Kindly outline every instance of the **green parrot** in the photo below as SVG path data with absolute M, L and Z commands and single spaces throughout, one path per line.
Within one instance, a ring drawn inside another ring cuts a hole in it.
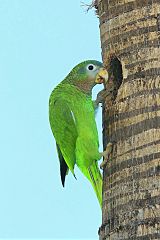
M 60 169 L 62 185 L 64 186 L 66 176 L 70 170 L 75 177 L 74 169 L 75 163 L 81 171 L 91 183 L 98 199 L 100 206 L 102 206 L 102 177 L 98 165 L 98 160 L 100 160 L 102 156 L 106 156 L 109 152 L 107 150 L 102 153 L 99 152 L 99 145 L 97 128 L 95 118 L 95 107 L 101 100 L 101 95 L 99 94 L 97 99 L 94 103 L 92 100 L 92 88 L 97 84 L 103 83 L 108 80 L 108 74 L 101 62 L 94 60 L 88 60 L 76 65 L 67 76 L 51 93 L 49 101 L 49 119 L 51 128 L 56 141 L 57 150 L 60 163 Z

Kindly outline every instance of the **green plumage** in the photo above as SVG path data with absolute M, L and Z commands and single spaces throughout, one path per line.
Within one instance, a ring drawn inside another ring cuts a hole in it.
M 98 135 L 95 119 L 94 107 L 91 96 L 91 92 L 94 85 L 96 76 L 102 66 L 100 62 L 89 60 L 77 65 L 65 79 L 55 88 L 51 94 L 49 104 L 49 118 L 52 131 L 56 141 L 58 154 L 60 162 L 61 178 L 64 187 L 65 178 L 69 169 L 74 175 L 74 166 L 77 165 L 78 167 L 91 183 L 94 189 L 101 206 L 102 204 L 102 177 L 98 167 L 98 160 L 102 157 L 98 150 L 99 146 Z M 88 69 L 90 65 L 94 66 L 94 71 Z

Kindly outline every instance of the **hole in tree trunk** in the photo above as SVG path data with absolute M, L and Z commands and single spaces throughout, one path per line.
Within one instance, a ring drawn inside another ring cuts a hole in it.
M 112 76 L 112 80 L 115 88 L 115 93 L 117 96 L 117 92 L 119 88 L 122 83 L 123 77 L 122 65 L 119 59 L 118 58 L 114 56 L 115 57 L 111 58 L 110 63 L 110 71 Z
M 106 89 L 114 89 L 111 92 L 111 102 L 113 103 L 116 98 L 118 91 L 118 90 L 122 83 L 123 79 L 123 69 L 124 69 L 123 65 L 119 59 L 114 55 L 110 56 L 109 57 L 107 67 L 109 75 L 109 80 L 106 86 Z

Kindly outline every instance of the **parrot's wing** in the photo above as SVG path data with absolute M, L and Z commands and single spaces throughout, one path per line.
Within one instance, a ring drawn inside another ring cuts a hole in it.
M 56 141 L 58 153 L 60 163 L 61 179 L 64 187 L 65 177 L 68 172 L 68 167 L 73 174 L 74 176 L 74 166 L 76 161 L 75 150 L 76 146 L 77 132 L 74 117 L 72 112 L 69 107 L 67 103 L 67 101 L 62 98 L 53 98 L 52 100 L 52 94 L 50 98 L 49 115 L 50 123 L 52 131 Z

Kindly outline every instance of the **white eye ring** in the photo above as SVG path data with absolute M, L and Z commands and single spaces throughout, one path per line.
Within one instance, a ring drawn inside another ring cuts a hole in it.
M 87 66 L 87 70 L 92 71 L 94 71 L 96 67 L 94 66 L 96 65 L 90 64 Z

